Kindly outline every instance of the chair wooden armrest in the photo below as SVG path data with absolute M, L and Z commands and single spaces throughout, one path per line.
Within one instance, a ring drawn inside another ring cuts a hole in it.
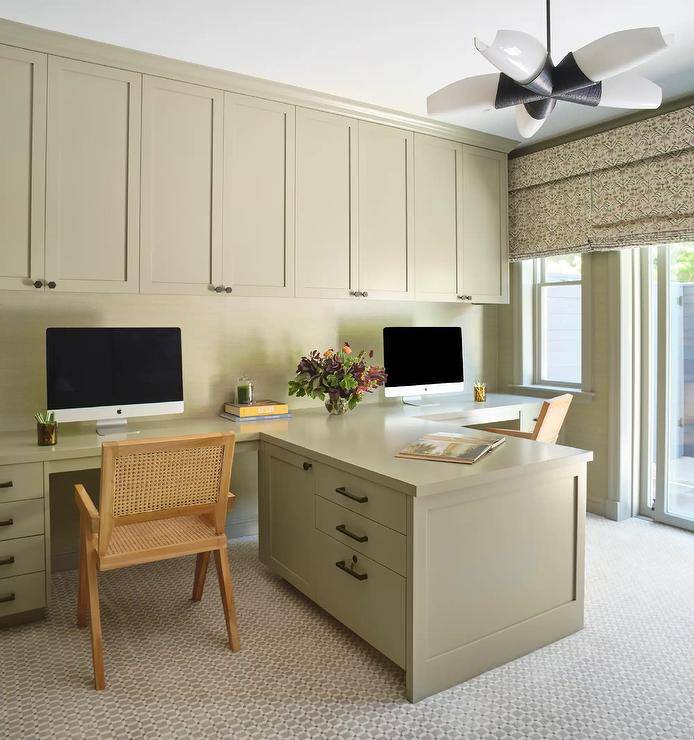
M 230 512 L 232 509 L 236 500 L 236 495 L 231 492 L 228 493 L 227 502 L 227 512 Z
M 527 432 L 519 430 L 490 427 L 485 427 L 484 430 L 486 432 L 503 435 L 504 436 L 510 436 L 527 439 L 532 439 L 532 432 Z
M 75 501 L 81 518 L 84 518 L 89 524 L 89 529 L 91 533 L 96 534 L 99 530 L 99 514 L 88 493 L 82 484 L 75 484 Z

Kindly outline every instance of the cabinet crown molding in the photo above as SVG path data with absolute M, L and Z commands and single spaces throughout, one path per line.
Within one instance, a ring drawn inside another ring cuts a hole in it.
M 496 136 L 435 120 L 333 95 L 273 81 L 152 54 L 6 20 L 0 18 L 0 44 L 86 61 L 150 75 L 170 78 L 232 92 L 241 93 L 276 101 L 354 117 L 363 120 L 405 128 L 412 131 L 429 134 L 501 152 L 508 153 L 518 145 L 517 141 Z

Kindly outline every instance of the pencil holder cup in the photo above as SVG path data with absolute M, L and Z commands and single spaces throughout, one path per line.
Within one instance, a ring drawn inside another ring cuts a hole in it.
M 482 402 L 486 401 L 486 384 L 482 383 L 476 383 L 474 386 L 474 402 Z
M 37 422 L 37 442 L 39 446 L 54 446 L 57 442 L 57 431 L 58 427 L 57 422 L 45 423 Z

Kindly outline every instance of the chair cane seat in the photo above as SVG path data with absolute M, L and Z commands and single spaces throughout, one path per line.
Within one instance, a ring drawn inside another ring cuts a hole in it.
M 109 560 L 115 559 L 120 560 L 122 556 L 141 555 L 146 559 L 147 553 L 161 552 L 162 548 L 184 545 L 190 545 L 190 552 L 196 552 L 197 545 L 202 549 L 212 541 L 225 535 L 217 535 L 212 525 L 199 516 L 180 516 L 121 525 L 113 528 L 106 553 L 101 559 L 101 565 L 108 567 Z

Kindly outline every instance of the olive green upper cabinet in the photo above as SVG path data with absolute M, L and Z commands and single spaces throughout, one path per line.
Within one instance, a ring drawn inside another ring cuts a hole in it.
M 46 221 L 45 276 L 48 288 L 63 291 L 138 292 L 138 280 L 141 76 L 136 73 L 59 57 L 49 57 L 46 175 Z
M 414 298 L 414 259 L 413 236 L 414 199 L 413 162 L 413 134 L 398 128 L 360 121 L 358 129 L 359 166 L 358 173 L 358 252 L 355 256 L 358 261 L 358 296 L 378 299 L 402 299 Z
M 224 175 L 223 198 L 223 282 L 225 292 L 233 291 L 233 295 L 274 296 L 294 295 L 294 139 L 295 115 L 293 106 L 238 94 L 224 93 Z
M 143 83 L 142 140 L 142 228 L 140 258 L 140 292 L 155 293 L 209 294 L 213 289 L 223 293 L 222 256 L 223 105 L 225 93 L 207 87 L 145 75 Z
M 34 290 L 43 286 L 44 272 L 44 195 L 45 185 L 46 55 L 0 45 L 0 289 L 23 289 Z
M 459 274 L 463 277 L 459 288 L 466 300 L 479 303 L 509 303 L 507 202 L 507 156 L 502 153 L 463 144 L 463 209 L 462 213 L 463 235 L 463 248 L 459 255 Z
M 355 255 L 357 246 L 357 151 L 358 121 L 349 118 L 308 109 L 296 108 L 296 295 L 304 297 L 347 298 L 356 290 L 357 280 Z
M 415 236 L 414 240 L 415 250 L 416 297 L 420 301 L 458 301 L 459 267 L 462 250 L 463 232 L 460 215 L 462 211 L 463 178 L 462 173 L 463 145 L 457 142 L 415 133 Z

